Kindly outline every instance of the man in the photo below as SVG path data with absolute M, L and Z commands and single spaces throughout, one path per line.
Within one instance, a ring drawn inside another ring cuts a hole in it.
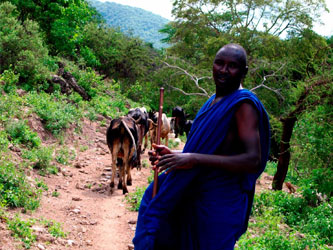
M 158 249 L 177 249 L 186 250 L 199 249 L 204 250 L 233 249 L 236 241 L 246 230 L 253 199 L 256 180 L 265 168 L 269 147 L 269 125 L 268 118 L 263 106 L 255 95 L 248 90 L 242 89 L 241 84 L 248 70 L 245 50 L 239 44 L 227 44 L 217 52 L 213 65 L 213 75 L 216 87 L 216 93 L 206 102 L 198 113 L 193 123 L 189 137 L 182 153 L 173 152 L 169 149 L 160 145 L 155 146 L 155 151 L 151 153 L 150 161 L 164 173 L 159 176 L 158 194 L 152 199 L 152 186 L 149 186 L 142 200 L 138 220 L 136 234 L 133 240 L 136 249 Z

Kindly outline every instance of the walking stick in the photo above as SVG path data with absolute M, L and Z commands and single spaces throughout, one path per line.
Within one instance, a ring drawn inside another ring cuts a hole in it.
M 156 144 L 159 145 L 160 143 L 160 138 L 161 128 L 162 120 L 163 102 L 164 89 L 162 86 L 160 89 L 159 112 L 158 120 L 157 133 L 157 139 Z M 158 181 L 158 168 L 156 167 L 154 171 L 154 180 L 153 191 L 152 198 L 154 198 L 157 193 Z

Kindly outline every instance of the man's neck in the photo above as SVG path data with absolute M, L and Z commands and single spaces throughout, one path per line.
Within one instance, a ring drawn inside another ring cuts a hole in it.
M 243 89 L 242 85 L 240 84 L 238 88 L 230 89 L 216 89 L 216 93 L 215 98 L 214 100 L 219 99 L 219 100 L 223 98 L 223 97 L 228 95 L 237 90 Z

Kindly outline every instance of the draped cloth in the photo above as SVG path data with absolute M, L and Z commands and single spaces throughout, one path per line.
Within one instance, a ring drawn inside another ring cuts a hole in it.
M 152 199 L 153 182 L 147 189 L 142 199 L 138 217 L 136 232 L 133 241 L 136 250 L 161 250 L 165 249 L 200 250 L 233 249 L 235 242 L 246 230 L 253 199 L 256 180 L 264 169 L 268 158 L 270 132 L 268 116 L 261 102 L 252 92 L 242 89 L 234 92 L 224 97 L 214 105 L 210 106 L 215 97 L 215 94 L 202 106 L 194 121 L 188 139 L 182 153 L 191 152 L 206 154 L 214 154 L 225 138 L 235 112 L 240 103 L 249 102 L 256 108 L 259 118 L 259 129 L 261 149 L 261 167 L 259 172 L 255 174 L 234 174 L 207 166 L 196 167 L 189 170 L 176 170 L 166 174 L 162 173 L 158 179 L 158 194 Z

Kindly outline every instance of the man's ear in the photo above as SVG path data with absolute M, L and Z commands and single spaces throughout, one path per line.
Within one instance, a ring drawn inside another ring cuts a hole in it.
M 247 75 L 248 71 L 248 66 L 246 65 L 244 69 L 243 77 L 245 77 Z

